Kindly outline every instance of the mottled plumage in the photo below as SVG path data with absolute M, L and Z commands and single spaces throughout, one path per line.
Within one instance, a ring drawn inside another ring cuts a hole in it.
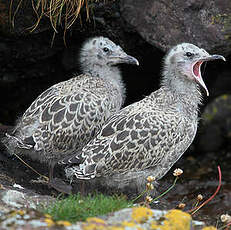
M 162 178 L 187 149 L 193 141 L 197 130 L 198 116 L 198 106 L 201 101 L 200 85 L 208 92 L 200 73 L 200 67 L 202 62 L 216 59 L 225 59 L 219 55 L 209 55 L 206 51 L 188 43 L 183 43 L 171 49 L 169 53 L 165 56 L 164 69 L 162 75 L 161 88 L 140 101 L 126 107 L 110 117 L 106 122 L 97 136 L 79 151 L 72 156 L 63 160 L 61 164 L 68 164 L 65 170 L 68 178 L 89 179 L 98 178 L 99 183 L 113 187 L 122 188 L 128 185 L 135 186 L 142 190 L 141 184 L 146 182 L 145 178 L 150 175 L 154 176 L 158 180 Z
M 116 65 L 120 63 L 139 64 L 136 59 L 128 55 L 118 46 L 108 39 L 103 37 L 97 37 L 89 40 L 84 44 L 80 54 L 80 62 L 83 74 L 74 77 L 67 81 L 61 82 L 51 87 L 41 94 L 30 106 L 19 120 L 15 128 L 11 134 L 8 134 L 4 141 L 10 153 L 15 152 L 15 153 L 27 155 L 34 159 L 44 162 L 49 163 L 51 170 L 50 180 L 52 177 L 54 164 L 68 154 L 81 147 L 91 140 L 108 117 L 120 109 L 123 103 L 125 96 L 125 88 L 121 78 L 120 71 Z

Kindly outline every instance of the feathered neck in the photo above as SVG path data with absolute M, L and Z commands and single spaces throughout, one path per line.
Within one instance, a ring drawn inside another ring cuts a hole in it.
M 125 97 L 126 91 L 125 86 L 122 80 L 122 78 L 120 70 L 117 66 L 113 66 L 103 65 L 93 63 L 89 57 L 82 55 L 81 61 L 80 63 L 81 69 L 83 73 L 88 73 L 92 76 L 101 78 L 109 82 L 110 83 L 120 91 L 124 102 L 125 99 Z
M 185 76 L 181 76 L 177 75 L 172 72 L 168 71 L 164 71 L 162 76 L 161 83 L 161 91 L 163 91 L 164 96 L 164 100 L 166 104 L 170 105 L 175 104 L 178 110 L 179 110 L 187 116 L 194 120 L 198 120 L 198 113 L 199 105 L 201 104 L 202 100 L 202 96 L 198 84 L 195 82 L 185 78 Z
M 161 84 L 160 82 L 161 87 L 166 89 L 174 95 L 172 96 L 179 98 L 179 100 L 184 102 L 185 103 L 186 101 L 192 105 L 198 107 L 199 103 L 200 105 L 202 101 L 202 95 L 200 89 L 200 88 L 196 82 L 189 79 L 184 76 L 181 75 L 173 70 L 165 68 L 165 69 L 162 74 Z

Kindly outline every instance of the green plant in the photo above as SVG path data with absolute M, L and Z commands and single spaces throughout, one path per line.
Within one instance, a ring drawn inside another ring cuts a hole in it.
M 132 205 L 132 203 L 126 200 L 125 197 L 119 196 L 106 196 L 101 194 L 89 195 L 85 197 L 79 194 L 71 195 L 66 198 L 62 199 L 58 199 L 52 204 L 47 207 L 41 207 L 39 208 L 43 213 L 51 215 L 53 221 L 64 220 L 68 221 L 72 223 L 78 221 L 84 221 L 89 217 L 93 217 L 106 214 L 121 209 L 128 207 Z
M 155 189 L 152 183 L 153 182 L 155 181 L 155 177 L 153 176 L 148 176 L 147 179 L 148 183 L 146 185 L 146 189 L 134 199 L 133 198 L 133 202 L 137 201 L 140 198 L 146 194 L 146 196 L 144 204 L 145 205 L 151 204 L 152 202 L 157 200 L 169 192 L 175 186 L 177 181 L 179 177 L 183 172 L 184 171 L 178 168 L 174 170 L 173 174 L 175 177 L 175 179 L 172 185 L 165 191 L 158 196 L 154 198 L 153 199 L 150 195 L 151 190 Z

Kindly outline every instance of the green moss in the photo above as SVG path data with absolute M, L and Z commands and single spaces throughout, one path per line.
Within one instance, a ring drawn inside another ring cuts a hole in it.
M 69 221 L 73 223 L 77 221 L 84 221 L 89 217 L 93 217 L 106 214 L 112 212 L 125 208 L 131 205 L 131 202 L 127 201 L 124 197 L 118 196 L 105 196 L 100 194 L 84 197 L 79 194 L 71 195 L 63 199 L 59 199 L 54 203 L 47 207 L 39 208 L 43 213 L 51 215 L 53 220 L 57 221 L 60 220 L 64 220 Z

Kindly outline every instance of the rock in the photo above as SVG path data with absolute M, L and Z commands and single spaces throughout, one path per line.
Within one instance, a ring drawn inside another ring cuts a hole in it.
M 15 189 L 7 187 L 3 187 L 0 191 L 0 207 L 4 207 L 4 209 L 1 208 L 1 212 L 7 213 L 15 209 L 36 209 L 38 205 L 39 204 L 48 205 L 48 203 L 53 202 L 55 199 L 50 196 L 44 195 L 38 195 L 38 194 L 27 189 Z
M 231 23 L 231 6 L 229 0 L 220 1 L 216 0 L 207 1 L 205 0 L 195 0 L 185 1 L 181 0 L 173 1 L 163 0 L 152 1 L 146 0 L 142 1 L 136 0 L 125 0 L 121 2 L 121 10 L 123 18 L 134 27 L 145 40 L 151 44 L 165 51 L 178 43 L 185 42 L 187 41 L 204 48 L 209 52 L 218 52 L 222 54 L 229 54 L 231 51 L 231 46 L 227 47 L 231 41 L 230 37 L 231 33 L 230 27 Z
M 228 59 L 228 62 L 226 63 L 216 63 L 218 65 L 214 65 L 215 63 L 209 63 L 210 66 L 206 66 L 205 71 L 206 69 L 205 78 L 207 79 L 208 83 L 209 92 L 210 92 L 209 100 L 213 100 L 217 97 L 224 94 L 230 93 L 231 80 L 230 75 L 230 70 L 228 69 L 230 65 Z
M 19 208 L 23 207 L 23 203 L 25 203 L 25 198 L 24 194 L 18 191 L 14 190 L 9 190 L 5 192 L 4 193 L 2 196 L 2 200 L 4 203 L 14 207 Z
M 104 230 L 121 229 L 119 230 L 156 229 L 161 225 L 166 227 L 166 229 L 170 229 L 169 226 L 173 229 L 184 230 L 198 230 L 203 228 L 205 222 L 194 221 L 189 214 L 180 210 L 172 209 L 174 210 L 164 210 L 152 209 L 141 206 L 134 206 L 101 216 L 88 218 L 85 222 L 77 222 L 72 224 L 67 221 L 56 221 L 49 215 L 40 212 L 38 207 L 46 206 L 50 203 L 55 201 L 55 198 L 47 195 L 41 195 L 19 184 L 16 184 L 10 177 L 0 174 L 0 230 L 8 230 L 10 225 L 10 230 L 19 230 L 23 229 L 34 230 L 59 229 L 74 230 L 99 229 Z M 159 206 L 153 203 L 152 206 Z
M 106 230 L 118 229 L 122 230 L 153 229 L 158 229 L 164 226 L 168 229 L 189 230 L 195 229 L 200 229 L 204 226 L 203 222 L 196 221 L 192 221 L 192 217 L 188 213 L 178 210 L 163 211 L 159 210 L 151 209 L 144 207 L 134 207 L 132 208 L 123 209 L 100 218 L 96 217 L 92 217 L 88 218 L 85 222 L 79 222 L 72 224 L 67 221 L 54 221 L 51 216 L 42 214 L 35 210 L 30 209 L 24 210 L 14 210 L 0 217 L 0 227 L 2 230 L 9 229 L 8 227 L 11 226 L 11 229 L 17 230 L 22 229 L 22 225 L 25 229 L 37 230 L 38 229 L 47 229 L 51 226 L 51 229 L 56 229 L 62 227 L 62 229 L 73 230 L 97 229 Z
M 224 145 L 226 141 L 231 141 L 231 95 L 225 94 L 216 98 L 207 105 L 202 115 L 201 119 L 201 128 L 199 132 L 197 148 L 201 151 L 205 152 L 216 151 L 220 150 L 223 145 Z

